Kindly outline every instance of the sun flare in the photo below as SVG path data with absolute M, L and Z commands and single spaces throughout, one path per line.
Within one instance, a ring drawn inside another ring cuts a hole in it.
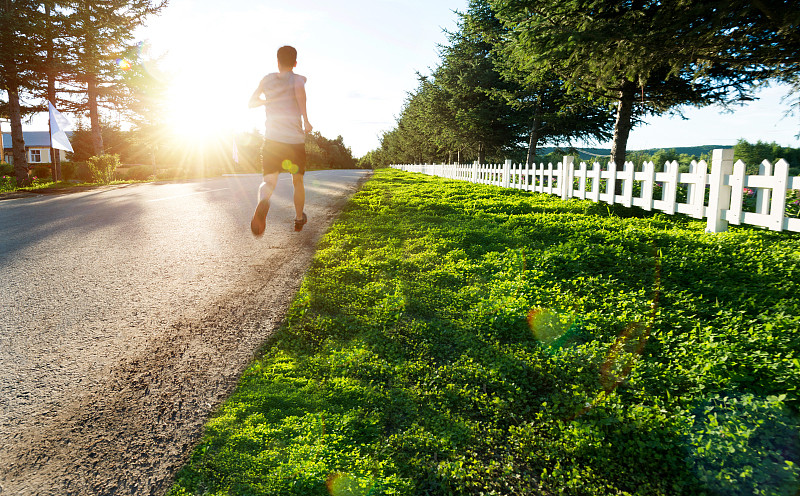
M 245 126 L 248 117 L 246 103 L 246 95 L 232 89 L 226 81 L 213 79 L 213 75 L 192 73 L 192 74 L 183 73 L 173 81 L 169 91 L 169 103 L 167 109 L 167 121 L 174 136 L 182 141 L 203 142 L 242 130 Z

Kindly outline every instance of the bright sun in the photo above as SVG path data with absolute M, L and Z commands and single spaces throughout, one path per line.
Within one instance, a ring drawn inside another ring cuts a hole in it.
M 207 94 L 196 86 L 188 86 L 184 83 L 179 83 L 171 88 L 169 100 L 168 115 L 168 122 L 174 134 L 181 139 L 191 141 L 198 140 L 205 141 L 212 137 L 217 136 L 227 131 L 227 118 L 221 118 L 221 114 L 227 107 L 219 102 L 211 102 Z
M 175 136 L 184 141 L 197 142 L 206 142 L 247 128 L 247 122 L 252 121 L 253 113 L 247 109 L 246 102 L 249 95 L 241 94 L 241 90 L 232 90 L 224 81 L 214 80 L 209 73 L 195 74 L 184 73 L 174 78 L 169 92 L 168 121 Z
M 251 29 L 242 28 L 238 17 L 232 25 L 223 25 L 209 19 L 208 25 L 185 22 L 183 17 L 194 18 L 192 10 L 184 4 L 185 12 L 178 16 L 180 9 L 176 10 L 171 18 L 159 18 L 148 35 L 164 54 L 158 60 L 169 81 L 165 119 L 171 128 L 174 137 L 186 144 L 211 141 L 215 138 L 229 139 L 232 134 L 263 128 L 264 116 L 263 108 L 250 109 L 247 104 L 250 96 L 268 67 L 256 69 L 252 59 L 263 59 L 257 52 L 247 47 L 254 28 L 256 34 L 263 31 L 261 21 Z M 213 31 L 226 34 L 217 37 L 206 36 L 204 26 Z M 239 39 L 240 43 L 232 45 L 230 39 Z

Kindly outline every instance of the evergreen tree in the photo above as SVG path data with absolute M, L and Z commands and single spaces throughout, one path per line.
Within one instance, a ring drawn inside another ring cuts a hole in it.
M 103 121 L 101 126 L 104 144 L 106 153 L 119 155 L 122 163 L 138 163 L 139 161 L 134 159 L 135 149 L 135 135 L 130 131 L 123 131 L 118 125 Z M 84 121 L 78 121 L 76 128 L 73 131 L 70 139 L 74 152 L 71 156 L 72 160 L 78 162 L 87 162 L 90 157 L 96 155 L 94 148 L 94 138 L 91 128 L 86 128 Z
M 491 45 L 485 40 L 480 31 L 473 29 L 469 15 L 463 15 L 457 32 L 450 34 L 450 45 L 442 48 L 442 63 L 433 75 L 435 85 L 441 89 L 439 96 L 445 99 L 441 122 L 462 147 L 472 149 L 480 162 L 484 163 L 487 154 L 495 156 L 505 148 L 516 145 L 524 131 L 525 114 L 515 109 L 497 92 L 510 91 L 511 85 L 502 78 L 495 67 Z
M 377 149 L 368 152 L 358 160 L 358 167 L 364 169 L 375 169 L 381 167 L 389 166 L 389 161 L 387 161 L 382 149 Z
M 527 126 L 527 140 L 528 146 L 526 163 L 530 163 L 537 154 L 539 143 L 563 144 L 575 139 L 594 140 L 604 140 L 609 138 L 614 116 L 607 105 L 593 101 L 584 95 L 575 95 L 568 92 L 563 81 L 552 74 L 531 75 L 521 70 L 507 53 L 505 42 L 507 30 L 497 18 L 486 0 L 471 0 L 467 14 L 462 15 L 464 30 L 479 36 L 493 47 L 492 57 L 495 68 L 506 82 L 491 89 L 491 93 L 502 96 L 513 108 L 524 113 Z
M 738 72 L 754 74 L 761 79 L 776 79 L 791 83 L 800 81 L 800 7 L 795 0 L 703 0 L 696 2 L 688 2 L 680 7 L 684 10 L 684 15 L 693 19 L 692 40 L 692 47 L 684 46 L 675 48 L 694 55 L 700 60 L 699 67 L 701 72 L 716 66 L 724 66 Z
M 529 162 L 535 154 L 538 144 L 546 142 L 558 143 L 578 138 L 607 138 L 611 125 L 611 114 L 608 108 L 585 97 L 576 97 L 568 94 L 563 82 L 554 78 L 532 81 L 519 72 L 506 57 L 501 44 L 505 30 L 484 0 L 472 0 L 466 13 L 460 14 L 459 30 L 449 34 L 449 44 L 441 48 L 441 62 L 430 77 L 419 77 L 420 84 L 406 102 L 394 130 L 383 135 L 381 157 L 396 162 L 424 162 L 440 160 L 446 155 L 448 163 L 455 157 L 459 162 L 468 154 L 484 163 L 489 156 L 498 161 L 527 143 Z
M 19 185 L 27 182 L 27 170 L 21 121 L 24 115 L 48 110 L 43 100 L 49 100 L 58 107 L 73 112 L 88 111 L 92 128 L 94 154 L 102 154 L 103 148 L 99 106 L 104 105 L 118 110 L 130 105 L 133 100 L 129 82 L 125 78 L 126 68 L 130 67 L 130 54 L 138 48 L 131 41 L 135 28 L 143 23 L 146 17 L 157 13 L 166 5 L 166 1 L 141 0 L 69 1 L 46 0 L 39 2 L 24 0 L 0 0 L 0 80 L 8 100 L 3 105 L 3 112 L 11 122 L 16 177 Z M 24 105 L 25 97 L 37 103 L 33 105 Z M 56 179 L 60 175 L 57 166 L 54 171 Z M 59 94 L 67 96 L 61 100 Z
M 729 1 L 715 0 L 707 0 L 688 4 L 696 24 L 705 27 L 694 44 L 701 60 L 698 66 L 700 72 L 721 66 L 725 66 L 738 73 L 762 80 L 775 80 L 787 83 L 793 88 L 794 96 L 789 101 L 796 110 L 800 108 L 800 43 L 800 5 L 794 0 L 759 0 L 755 1 L 733 0 Z
M 624 162 L 628 137 L 632 126 L 644 115 L 665 113 L 683 104 L 698 105 L 735 102 L 746 95 L 753 80 L 751 75 L 734 71 L 728 66 L 720 64 L 707 66 L 705 71 L 698 71 L 702 54 L 695 49 L 695 43 L 705 35 L 708 28 L 695 22 L 692 2 L 661 2 L 656 0 L 611 1 L 601 0 L 488 0 L 491 6 L 508 30 L 506 45 L 510 61 L 528 73 L 531 82 L 554 76 L 564 81 L 573 93 L 585 95 L 596 101 L 613 103 L 616 107 L 612 152 L 612 158 L 620 168 Z
M 169 147 L 170 131 L 166 118 L 167 91 L 170 81 L 170 77 L 161 70 L 160 59 L 151 58 L 147 44 L 139 43 L 126 59 L 130 61 L 130 68 L 122 74 L 122 82 L 129 92 L 129 99 L 121 112 L 133 125 L 131 140 L 139 150 L 135 163 L 155 164 L 158 149 L 163 150 Z
M 14 174 L 18 185 L 29 184 L 25 148 L 22 130 L 22 116 L 34 110 L 24 105 L 21 98 L 24 93 L 32 90 L 39 82 L 37 72 L 38 48 L 32 40 L 41 39 L 43 35 L 44 17 L 38 2 L 23 0 L 0 0 L 0 84 L 7 97 L 3 111 L 4 116 L 9 119 L 11 128 L 14 169 Z
M 73 57 L 69 62 L 69 71 L 67 78 L 72 84 L 71 93 L 85 94 L 87 99 L 73 102 L 72 111 L 87 111 L 92 132 L 94 155 L 101 155 L 104 150 L 101 127 L 100 108 L 123 109 L 131 102 L 130 88 L 125 85 L 125 74 L 132 66 L 132 56 L 139 48 L 133 41 L 133 31 L 144 22 L 147 16 L 158 14 L 166 5 L 166 0 L 107 0 L 100 2 L 89 0 L 79 0 L 76 8 L 70 15 Z
M 381 147 L 384 152 L 395 163 L 418 163 L 434 161 L 440 158 L 443 153 L 441 147 L 432 136 L 436 136 L 437 130 L 441 128 L 431 116 L 436 114 L 431 112 L 431 108 L 429 104 L 434 97 L 430 94 L 436 89 L 425 78 L 421 78 L 419 88 L 414 92 L 410 93 L 398 118 L 396 127 L 382 136 Z
M 308 155 L 308 164 L 311 169 L 348 169 L 355 168 L 356 162 L 352 155 L 351 149 L 345 145 L 341 135 L 332 140 L 324 137 L 319 132 L 314 132 L 306 136 L 306 148 Z
M 775 142 L 769 143 L 759 140 L 754 145 L 743 139 L 739 139 L 734 147 L 734 156 L 735 160 L 741 160 L 747 165 L 747 174 L 758 174 L 759 168 L 763 160 L 767 160 L 774 164 L 777 160 L 782 159 L 786 160 L 789 165 L 794 168 L 800 167 L 800 149 L 781 146 Z
M 51 0 L 46 0 L 41 3 L 44 10 L 43 20 L 44 24 L 41 39 L 34 41 L 37 48 L 38 67 L 36 71 L 40 78 L 44 79 L 43 84 L 34 89 L 31 94 L 34 100 L 42 101 L 48 100 L 59 109 L 56 88 L 58 75 L 63 71 L 62 61 L 64 52 L 64 45 L 62 41 L 64 10 L 58 2 Z M 50 155 L 53 161 L 52 178 L 55 182 L 61 179 L 60 156 L 57 150 L 50 148 Z M 40 110 L 45 112 L 49 109 L 43 102 Z

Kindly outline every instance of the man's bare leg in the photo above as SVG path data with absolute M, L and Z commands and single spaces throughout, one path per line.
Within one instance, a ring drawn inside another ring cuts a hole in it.
M 302 215 L 303 215 L 305 199 L 304 180 L 303 174 L 292 174 L 292 176 L 294 191 L 294 204 L 296 212 L 296 220 L 302 220 Z
M 269 201 L 269 200 L 275 189 L 278 181 L 279 173 L 275 172 L 276 173 L 265 174 L 263 177 L 263 181 L 259 187 L 258 196 L 258 201 L 265 200 Z
M 276 187 L 279 173 L 271 173 L 263 175 L 263 181 L 259 187 L 258 194 L 258 203 L 251 222 L 251 230 L 255 236 L 261 236 L 265 230 L 266 224 L 266 217 L 268 213 L 270 204 L 269 200 L 273 193 Z
M 307 218 L 304 212 L 305 195 L 304 182 L 304 175 L 299 173 L 295 174 L 292 174 L 293 185 L 294 189 L 294 204 L 296 212 L 295 223 L 295 231 L 300 231 L 305 223 L 307 222 Z

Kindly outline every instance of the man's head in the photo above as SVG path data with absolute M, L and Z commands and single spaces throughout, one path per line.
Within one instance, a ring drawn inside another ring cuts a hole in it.
M 297 52 L 295 48 L 291 46 L 283 46 L 278 49 L 277 54 L 277 59 L 279 68 L 289 70 L 296 66 Z

